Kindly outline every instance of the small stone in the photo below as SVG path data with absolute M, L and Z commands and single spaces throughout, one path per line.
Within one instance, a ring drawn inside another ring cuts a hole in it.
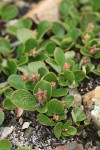
M 5 138 L 10 134 L 12 133 L 15 127 L 13 126 L 9 127 L 5 127 L 3 131 L 2 132 L 0 139 L 1 140 Z
M 23 118 L 19 118 L 19 124 L 22 125 L 23 123 Z
M 31 122 L 24 122 L 23 127 L 22 125 L 22 129 L 27 129 L 29 127 L 30 123 Z
M 31 137 L 33 130 L 33 128 L 32 127 L 28 127 L 30 128 L 26 129 L 24 136 L 25 138 L 29 139 Z

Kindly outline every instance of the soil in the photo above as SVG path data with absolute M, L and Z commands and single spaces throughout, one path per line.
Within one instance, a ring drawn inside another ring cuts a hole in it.
M 24 147 L 30 146 L 33 148 L 39 148 L 39 150 L 52 150 L 56 148 L 56 146 L 63 145 L 67 144 L 68 141 L 77 141 L 77 143 L 81 143 L 84 147 L 84 148 L 88 149 L 90 147 L 96 146 L 97 150 L 100 150 L 100 138 L 97 134 L 97 131 L 92 123 L 82 131 L 84 132 L 79 136 L 75 136 L 74 138 L 68 139 L 63 139 L 57 140 L 54 136 L 53 131 L 50 127 L 46 127 L 42 125 L 37 121 L 36 116 L 38 114 L 29 112 L 24 112 L 22 116 L 20 118 L 16 118 L 15 112 L 13 111 L 7 112 L 9 111 L 5 111 L 5 120 L 2 126 L 1 128 L 0 126 L 0 130 L 2 130 L 2 128 L 14 126 L 14 130 L 13 131 L 7 138 L 11 141 L 12 145 L 12 150 L 17 150 L 18 146 L 26 146 Z M 91 75 L 90 79 L 85 79 L 80 85 L 78 89 L 79 93 L 82 95 L 93 89 L 98 85 L 100 85 L 100 77 L 99 77 L 92 75 Z M 20 14 L 17 16 L 20 17 L 24 14 L 30 9 L 30 5 L 29 4 L 33 4 L 33 1 L 31 0 L 26 0 L 26 1 L 28 4 L 28 7 L 24 7 L 21 9 L 20 10 Z M 29 127 L 26 129 L 22 129 L 22 127 L 25 122 L 29 122 Z M 1 74 L 0 75 L 0 83 L 4 81 L 5 81 L 6 77 Z M 1 25 L 0 28 L 4 29 L 4 22 L 1 21 L 0 24 Z M 2 104 L 3 96 L 2 98 L 0 95 L 0 107 Z M 36 0 L 34 2 L 39 2 Z

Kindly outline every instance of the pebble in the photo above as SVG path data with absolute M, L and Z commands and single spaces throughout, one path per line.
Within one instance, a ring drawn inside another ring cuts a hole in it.
M 27 129 L 29 127 L 30 123 L 31 122 L 24 122 L 23 127 L 22 125 L 22 129 Z
M 19 124 L 22 125 L 23 123 L 23 118 L 19 118 Z
M 9 127 L 5 127 L 3 131 L 2 132 L 0 139 L 1 140 L 5 138 L 10 134 L 12 133 L 15 127 L 13 126 Z

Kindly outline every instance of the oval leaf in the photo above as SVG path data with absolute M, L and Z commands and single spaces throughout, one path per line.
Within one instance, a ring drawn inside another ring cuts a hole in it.
M 4 120 L 4 113 L 0 108 L 0 126 L 1 126 Z
M 58 122 L 54 128 L 54 133 L 57 139 L 58 137 L 58 140 L 61 135 L 63 125 L 62 122 Z
M 72 117 L 74 122 L 78 122 L 82 121 L 86 119 L 86 117 L 82 109 L 80 108 L 74 108 L 72 111 Z
M 5 139 L 4 139 L 0 141 L 0 150 L 11 150 L 11 144 L 9 140 Z
M 38 114 L 38 116 L 37 117 L 40 123 L 47 126 L 54 126 L 55 124 L 55 122 L 54 122 L 45 115 L 43 114 Z
M 46 93 L 47 100 L 50 100 L 52 92 L 52 87 L 50 83 L 46 81 L 42 80 L 38 82 L 34 88 L 34 94 L 36 94 L 37 93 L 39 88 L 43 91 L 47 90 L 45 91 L 47 91 L 47 95 Z
M 23 89 L 24 87 L 24 83 L 25 85 L 24 81 L 23 81 L 21 76 L 19 75 L 11 75 L 8 79 L 9 84 L 16 89 Z
M 53 99 L 49 101 L 47 105 L 48 109 L 48 112 L 51 114 L 62 114 L 64 110 L 64 106 L 60 101 L 56 99 Z
M 41 39 L 44 35 L 52 26 L 52 24 L 50 22 L 46 21 L 42 21 L 38 26 L 37 32 L 38 31 L 37 39 Z
M 36 101 L 32 94 L 26 90 L 16 90 L 11 96 L 11 102 L 18 107 L 25 110 L 33 111 L 37 108 L 35 108 Z

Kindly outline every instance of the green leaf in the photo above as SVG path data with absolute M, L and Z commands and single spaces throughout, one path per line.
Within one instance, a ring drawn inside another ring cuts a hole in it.
M 12 25 L 7 27 L 7 32 L 15 36 L 16 36 L 17 30 L 18 28 L 16 26 Z
M 60 46 L 60 45 L 62 38 L 60 36 L 56 35 L 53 36 L 49 39 L 54 42 L 56 45 Z
M 61 97 L 67 95 L 68 91 L 68 88 L 61 88 L 57 89 L 53 89 L 52 92 L 52 97 Z
M 49 100 L 50 100 L 52 92 L 52 87 L 50 83 L 46 81 L 42 80 L 40 81 L 35 85 L 34 90 L 34 94 L 36 94 L 37 93 L 39 88 L 43 91 L 45 91 L 46 89 L 47 93 L 46 96 L 48 101 Z
M 72 111 L 72 117 L 74 122 L 78 122 L 82 121 L 86 119 L 86 117 L 82 109 L 80 108 L 74 108 Z
M 71 30 L 70 31 L 68 35 L 70 37 L 74 40 L 78 38 L 80 34 L 80 30 L 76 28 L 75 28 Z
M 9 6 L 5 6 L 1 11 L 1 15 L 3 18 L 3 19 L 7 20 L 7 21 L 12 19 L 16 17 L 18 13 L 18 10 L 16 6 L 14 5 L 7 5 Z
M 63 129 L 67 129 L 68 127 L 72 125 L 72 120 L 68 120 L 65 124 L 64 122 Z
M 16 106 L 24 110 L 34 111 L 36 108 L 35 109 L 36 100 L 31 93 L 26 90 L 16 90 L 11 96 L 11 102 Z
M 60 114 L 58 120 L 59 121 L 65 120 L 67 117 L 66 113 L 62 113 L 64 114 Z
M 38 32 L 37 39 L 41 39 L 47 31 L 49 31 L 52 26 L 52 24 L 50 22 L 46 21 L 42 21 L 38 26 L 37 30 Z
M 81 54 L 88 57 L 92 57 L 92 55 L 90 54 L 88 49 L 84 48 L 82 48 L 80 52 L 81 52 Z
M 63 100 L 67 102 L 66 106 L 64 107 L 69 108 L 74 104 L 74 96 L 70 95 L 66 95 L 68 96 L 63 97 Z
M 8 79 L 8 81 L 12 88 L 13 87 L 16 89 L 23 89 L 25 85 L 24 81 L 23 81 L 21 76 L 19 75 L 11 75 Z
M 11 144 L 9 140 L 5 139 L 4 139 L 0 141 L 0 150 L 11 150 Z
M 57 139 L 58 138 L 59 139 L 61 135 L 63 125 L 62 122 L 58 122 L 54 128 L 54 133 Z
M 6 98 L 10 98 L 10 97 L 13 92 L 14 91 L 10 88 L 9 88 L 5 90 L 4 95 Z
M 19 46 L 18 44 L 17 51 L 17 57 L 19 58 L 23 56 L 25 48 L 25 44 L 20 44 Z
M 38 70 L 41 68 L 45 68 L 46 70 L 46 66 L 44 62 L 42 61 L 35 61 L 37 62 L 32 62 L 28 64 L 28 67 L 30 71 L 34 73 L 38 73 Z
M 27 81 L 29 82 L 25 82 L 25 89 L 32 91 L 33 91 L 35 84 L 33 84 L 33 81 Z
M 46 105 L 44 106 L 40 106 L 35 109 L 40 113 L 46 113 L 47 111 L 47 106 Z
M 57 22 L 54 22 L 52 28 L 53 33 L 56 35 L 57 35 L 61 36 L 65 34 L 65 30 L 61 23 Z
M 92 2 L 92 7 L 94 11 L 99 11 L 100 13 L 100 1 L 98 0 L 94 1 L 96 0 L 91 0 Z
M 28 63 L 28 55 L 23 55 L 22 57 L 21 55 L 19 62 L 18 61 L 18 66 L 24 65 L 24 64 Z
M 4 120 L 4 113 L 0 108 L 0 126 L 1 126 Z
M 54 52 L 54 56 L 56 63 L 62 67 L 64 64 L 65 60 L 65 56 L 63 52 L 60 48 L 56 48 Z
M 68 121 L 64 123 L 63 128 L 64 131 L 62 133 L 63 136 L 71 136 L 67 133 L 68 129 L 68 126 L 69 128 L 72 124 L 72 120 L 68 120 Z
M 68 50 L 73 46 L 74 42 L 72 38 L 70 37 L 66 37 L 62 39 L 60 45 L 61 48 L 64 49 Z
M 47 53 L 49 56 L 53 56 L 55 48 L 56 48 L 56 44 L 54 42 L 50 41 L 48 41 L 45 48 Z
M 68 70 L 65 70 L 63 75 L 62 73 L 59 77 L 59 84 L 62 86 L 71 85 L 74 81 L 74 73 L 73 75 L 72 71 Z
M 100 69 L 95 69 L 90 72 L 92 72 L 97 75 L 100 76 Z
M 60 66 L 54 61 L 56 60 L 54 60 L 50 58 L 49 58 L 45 61 L 58 73 L 62 72 L 61 71 L 61 70 Z
M 8 98 L 4 100 L 3 105 L 4 108 L 9 110 L 13 110 L 17 107 L 11 102 L 10 98 Z
M 40 78 L 42 78 L 45 74 L 49 74 L 47 73 L 49 72 L 47 68 L 44 68 L 42 67 L 38 69 L 38 74 L 40 74 Z
M 68 59 L 73 59 L 75 56 L 76 55 L 74 51 L 69 51 L 65 52 L 65 58 Z
M 100 57 L 100 51 L 97 51 L 94 56 L 95 59 L 99 59 Z
M 25 52 L 28 53 L 31 51 L 29 50 L 36 49 L 38 48 L 38 44 L 36 40 L 35 39 L 31 39 L 31 38 L 25 42 Z
M 84 72 L 79 70 L 80 71 L 75 71 L 73 72 L 75 77 L 75 81 L 79 83 L 80 82 L 85 78 L 85 73 Z
M 42 79 L 49 82 L 57 82 L 57 77 L 55 73 L 51 72 L 47 73 L 49 74 L 44 75 Z
M 17 70 L 17 65 L 15 60 L 13 59 L 8 59 L 7 64 L 8 70 L 9 68 L 9 73 L 12 74 L 16 74 Z
M 76 135 L 77 131 L 77 129 L 75 127 L 71 126 L 70 125 L 67 129 L 67 132 L 68 134 L 73 136 Z
M 29 19 L 19 19 L 16 24 L 17 27 L 20 28 L 28 28 L 29 29 L 32 25 L 32 21 Z
M 72 6 L 70 1 L 66 0 L 64 0 L 61 2 L 60 9 L 61 13 L 63 16 L 67 16 L 70 8 L 72 7 L 70 6 Z
M 22 43 L 24 43 L 28 40 L 32 38 L 34 39 L 35 37 L 32 31 L 28 29 L 22 28 L 21 28 L 17 30 L 17 36 L 18 40 Z
M 0 38 L 0 54 L 1 54 L 5 56 L 9 54 L 11 50 L 9 49 L 11 49 L 9 41 L 3 38 Z
M 62 102 L 56 99 L 53 99 L 49 101 L 47 105 L 48 108 L 48 112 L 52 114 L 62 114 L 64 110 L 64 105 L 61 103 Z
M 38 114 L 38 116 L 37 117 L 40 123 L 47 126 L 54 126 L 55 124 L 55 122 L 54 122 L 45 115 L 43 114 Z

